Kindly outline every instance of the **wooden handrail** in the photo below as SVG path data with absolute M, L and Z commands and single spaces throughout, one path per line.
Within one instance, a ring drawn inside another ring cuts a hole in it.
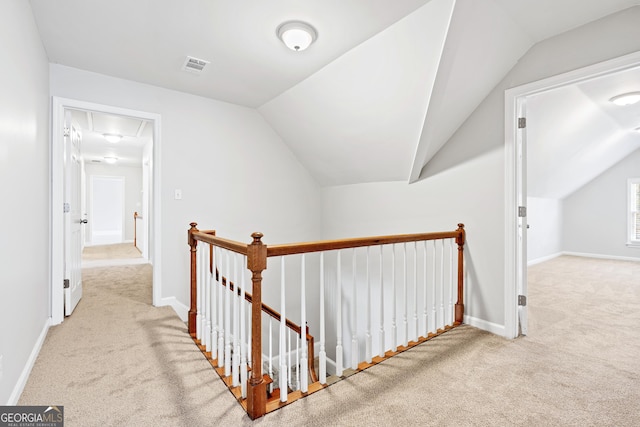
M 246 244 L 231 240 L 222 238 L 215 236 L 215 231 L 207 230 L 209 231 L 201 231 L 197 230 L 192 233 L 193 239 L 216 246 L 221 247 L 246 256 L 248 253 L 248 245 Z
M 329 240 L 288 244 L 272 245 L 267 247 L 267 256 L 270 257 L 335 250 L 371 246 L 429 240 L 436 240 L 450 238 L 457 238 L 459 234 L 458 230 L 450 232 L 441 232 L 414 234 L 394 235 L 334 240 Z

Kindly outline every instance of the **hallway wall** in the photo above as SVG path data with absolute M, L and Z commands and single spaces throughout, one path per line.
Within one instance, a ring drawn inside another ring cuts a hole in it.
M 36 355 L 32 351 L 40 345 L 48 327 L 49 305 L 49 111 L 48 61 L 28 1 L 1 1 L 0 6 L 0 62 L 3 71 L 0 80 L 0 195 L 2 202 L 0 218 L 0 354 L 2 369 L 0 376 L 0 405 L 15 404 L 28 374 L 29 360 L 33 361 Z

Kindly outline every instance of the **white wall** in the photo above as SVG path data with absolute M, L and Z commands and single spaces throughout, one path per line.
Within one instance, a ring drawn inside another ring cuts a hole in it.
M 527 259 L 530 264 L 542 261 L 551 257 L 559 255 L 563 249 L 562 245 L 563 223 L 563 201 L 558 199 L 531 197 L 527 197 L 527 222 L 530 227 L 527 234 Z
M 92 219 L 90 210 L 92 205 L 91 180 L 91 176 L 103 176 L 120 177 L 124 178 L 124 206 L 123 231 L 123 237 L 124 241 L 133 241 L 133 215 L 136 211 L 142 214 L 142 167 L 110 165 L 106 164 L 103 165 L 87 163 L 85 167 L 87 180 L 87 218 L 89 220 L 87 231 L 91 230 Z M 89 232 L 86 234 L 87 244 L 91 244 L 90 240 L 91 236 Z
M 640 259 L 640 248 L 626 247 L 627 237 L 628 204 L 627 197 L 627 182 L 628 178 L 640 177 L 640 149 L 636 151 L 564 200 L 564 224 L 563 245 L 566 252 L 614 257 L 633 258 Z
M 0 63 L 2 67 L 0 83 L 0 195 L 2 202 L 0 217 L 0 354 L 2 358 L 2 372 L 0 382 L 0 405 L 15 404 L 25 382 L 29 363 L 35 356 L 32 352 L 44 335 L 49 315 L 49 138 L 48 61 L 27 1 L 2 1 L 0 5 Z
M 467 224 L 468 242 L 466 247 L 468 276 L 466 306 L 466 313 L 479 320 L 478 325 L 499 333 L 504 321 L 505 258 L 504 177 L 505 162 L 504 155 L 504 93 L 506 89 L 614 58 L 640 50 L 640 7 L 634 7 L 539 43 L 529 51 L 480 105 L 424 169 L 420 181 L 409 186 L 403 183 L 380 183 L 328 188 L 323 191 L 324 214 L 326 219 L 323 229 L 327 237 L 335 237 L 345 235 L 452 229 L 457 221 Z
M 51 65 L 51 93 L 56 96 L 160 114 L 162 128 L 159 140 L 154 135 L 154 150 L 160 150 L 160 163 L 152 165 L 160 172 L 161 231 L 161 298 L 175 297 L 184 305 L 189 305 L 189 255 L 187 243 L 188 223 L 196 221 L 201 229 L 216 229 L 221 236 L 250 243 L 250 234 L 255 231 L 263 231 L 265 244 L 317 239 L 320 231 L 320 201 L 318 186 L 277 135 L 256 110 L 213 100 L 58 65 Z M 174 200 L 174 189 L 182 189 L 182 200 Z

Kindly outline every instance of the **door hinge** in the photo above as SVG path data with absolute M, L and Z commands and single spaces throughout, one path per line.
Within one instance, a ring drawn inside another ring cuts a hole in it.
M 63 285 L 64 289 L 66 289 L 70 287 L 70 283 L 69 279 L 64 279 Z
M 518 217 L 526 217 L 527 215 L 527 210 L 526 206 L 519 206 L 518 209 Z
M 526 128 L 526 117 L 522 117 L 518 118 L 518 129 L 521 129 Z
M 63 132 L 63 137 L 69 137 L 70 135 L 70 128 L 66 127 L 64 127 Z
M 63 213 L 69 213 L 70 211 L 70 204 L 68 202 L 64 202 L 66 203 L 63 203 Z
M 526 306 L 527 304 L 527 297 L 524 295 L 518 295 L 518 306 Z

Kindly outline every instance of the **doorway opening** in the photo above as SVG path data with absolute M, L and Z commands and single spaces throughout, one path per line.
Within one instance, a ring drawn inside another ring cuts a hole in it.
M 505 305 L 505 337 L 514 338 L 521 334 L 526 335 L 528 330 L 526 301 L 527 295 L 527 229 L 528 225 L 527 198 L 528 192 L 527 175 L 528 163 L 527 150 L 529 121 L 527 119 L 528 102 L 532 97 L 570 86 L 593 81 L 640 67 L 640 51 L 632 54 L 507 90 L 505 94 Z
M 160 305 L 160 214 L 159 174 L 154 165 L 159 164 L 160 116 L 156 114 L 75 100 L 53 97 L 52 122 L 51 179 L 51 285 L 50 294 L 51 324 L 60 324 L 64 318 L 64 284 L 68 266 L 62 248 L 70 246 L 65 224 L 68 220 L 66 209 L 57 209 L 58 206 L 65 206 L 68 182 L 65 178 L 65 129 L 78 128 L 81 134 L 81 179 L 71 185 L 82 195 L 80 205 L 82 232 L 79 254 L 89 248 L 93 255 L 82 259 L 82 267 L 115 264 L 131 263 L 150 263 L 152 267 L 152 305 Z

